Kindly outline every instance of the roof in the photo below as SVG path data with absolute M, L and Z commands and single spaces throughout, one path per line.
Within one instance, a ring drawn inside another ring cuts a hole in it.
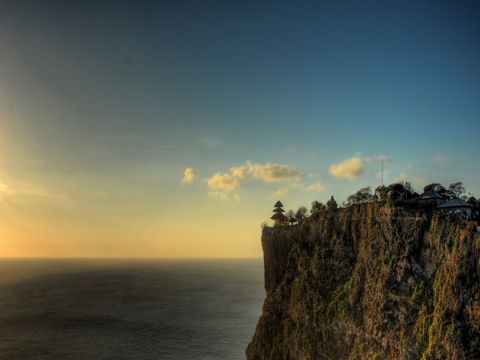
M 419 196 L 418 200 L 430 200 L 439 199 L 443 199 L 443 197 L 439 194 L 436 192 L 432 190 L 428 190 Z
M 456 208 L 470 208 L 474 207 L 474 206 L 460 199 L 456 198 L 454 198 L 438 206 L 437 208 L 441 209 Z
M 286 212 L 285 211 L 285 210 L 281 208 L 275 208 L 274 207 L 273 212 L 280 213 Z
M 285 215 L 284 215 L 281 213 L 276 213 L 270 218 L 273 220 L 284 220 L 286 219 Z
M 280 200 L 279 200 L 275 203 L 274 207 L 283 207 L 284 206 Z

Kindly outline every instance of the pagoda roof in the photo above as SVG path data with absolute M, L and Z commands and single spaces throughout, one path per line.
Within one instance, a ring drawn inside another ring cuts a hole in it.
M 419 196 L 418 200 L 430 200 L 443 199 L 443 197 L 439 194 L 436 192 L 432 190 L 428 190 Z
M 283 207 L 284 206 L 280 200 L 279 200 L 275 203 L 274 207 L 279 208 L 279 207 Z
M 277 208 L 273 209 L 273 212 L 277 213 L 281 213 L 285 212 L 285 210 L 281 208 Z
M 460 199 L 456 198 L 454 198 L 442 204 L 437 207 L 439 209 L 459 208 L 473 208 L 474 206 Z
M 285 220 L 286 218 L 284 214 L 280 213 L 276 213 L 270 218 L 273 220 Z

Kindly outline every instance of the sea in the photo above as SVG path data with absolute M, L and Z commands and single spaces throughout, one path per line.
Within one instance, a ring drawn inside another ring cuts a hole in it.
M 94 360 L 99 359 L 124 360 L 188 360 L 217 359 L 228 360 L 245 359 L 245 350 L 254 333 L 265 295 L 263 284 L 263 263 L 260 259 L 224 260 L 193 260 L 31 259 L 0 259 L 0 360 L 70 360 Z

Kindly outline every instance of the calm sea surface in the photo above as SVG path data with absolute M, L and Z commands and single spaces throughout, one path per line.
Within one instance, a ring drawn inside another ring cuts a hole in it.
M 0 360 L 43 359 L 116 359 L 177 359 L 181 360 L 216 359 L 228 360 L 245 359 L 245 349 L 253 334 L 261 309 L 265 293 L 263 289 L 263 266 L 261 260 L 208 260 L 202 261 L 126 260 L 0 260 Z

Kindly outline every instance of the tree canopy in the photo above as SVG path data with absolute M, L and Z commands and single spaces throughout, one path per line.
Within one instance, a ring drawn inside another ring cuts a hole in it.
M 336 201 L 332 195 L 329 201 L 328 201 L 326 205 L 327 211 L 333 211 L 337 209 L 338 207 L 338 205 Z
M 373 200 L 373 196 L 371 192 L 371 188 L 369 187 L 364 187 L 359 190 L 354 194 L 349 196 L 347 199 L 346 204 L 347 206 L 368 202 Z

